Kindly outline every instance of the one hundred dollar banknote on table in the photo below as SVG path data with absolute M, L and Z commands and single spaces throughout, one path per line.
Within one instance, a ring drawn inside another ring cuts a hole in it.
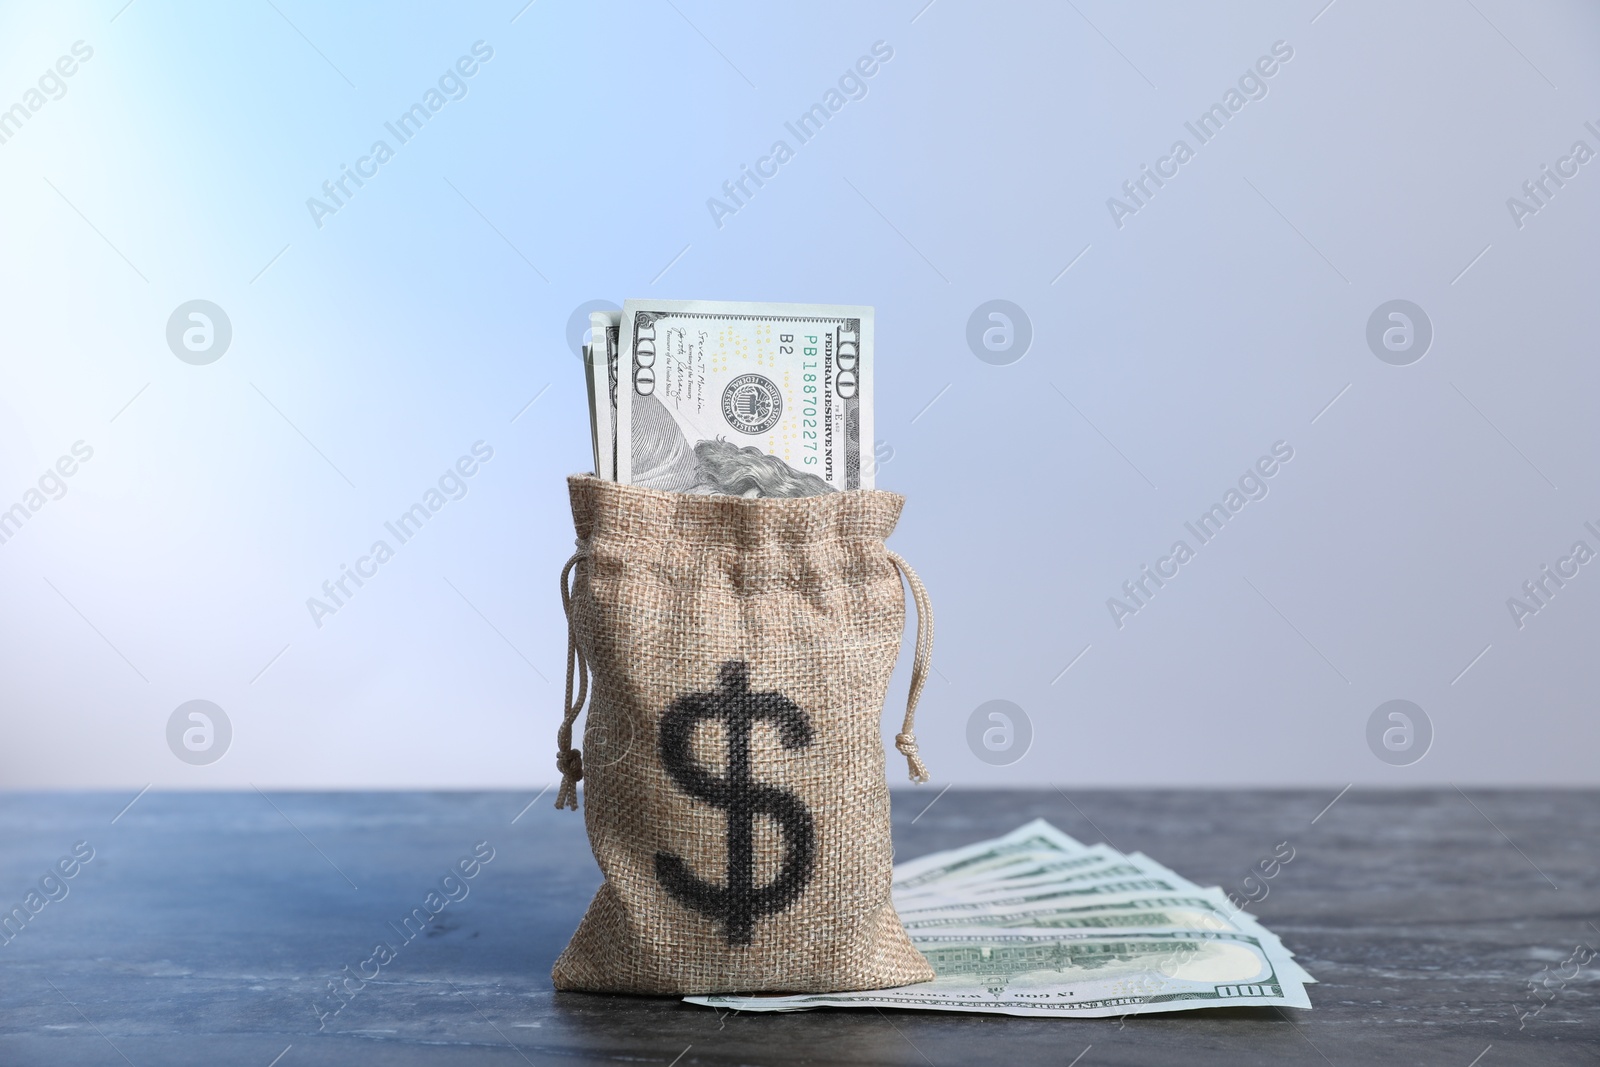
M 912 935 L 913 944 L 931 961 L 937 976 L 929 983 L 874 991 L 770 997 L 711 996 L 687 998 L 696 1003 L 745 1011 L 790 1011 L 824 1007 L 887 1007 L 1049 1017 L 1100 1017 L 1213 1007 L 1272 1005 L 1309 1008 L 1302 984 L 1279 974 L 1269 949 L 1251 934 L 1160 929 L 1114 934 L 1076 932 L 982 929 Z
M 594 407 L 597 475 L 608 476 L 604 424 L 610 414 L 615 434 L 609 477 L 619 482 L 677 492 L 762 497 L 793 497 L 873 487 L 873 310 L 868 307 L 704 301 L 627 300 L 616 331 L 614 412 L 606 412 L 600 365 L 607 341 L 597 319 L 593 323 L 589 369 Z
M 693 1003 L 745 1011 L 790 1011 L 826 1007 L 888 1007 L 1051 1017 L 1102 1017 L 1241 1005 L 1310 1008 L 1304 986 L 1314 981 L 1276 937 L 1214 887 L 1202 888 L 1139 853 L 1125 855 L 1107 845 L 1085 845 L 1039 819 L 1003 837 L 899 864 L 894 875 L 895 904 L 912 943 L 931 961 L 937 977 L 931 982 L 885 990 L 779 996 L 704 996 L 687 998 Z

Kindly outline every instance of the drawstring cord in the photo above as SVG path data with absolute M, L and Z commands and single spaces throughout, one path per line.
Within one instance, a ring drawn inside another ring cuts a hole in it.
M 577 784 L 583 777 L 581 752 L 572 746 L 573 726 L 587 699 L 588 672 L 586 659 L 577 644 L 572 618 L 573 592 L 568 578 L 585 555 L 581 548 L 569 558 L 561 573 L 560 587 L 564 612 L 568 623 L 568 653 L 567 657 L 564 718 L 558 732 L 557 766 L 562 776 L 555 807 L 577 809 Z M 926 683 L 931 660 L 934 620 L 926 588 L 914 570 L 897 554 L 891 551 L 887 556 L 909 584 L 917 617 L 917 631 L 911 683 L 902 728 L 895 738 L 896 748 L 906 757 L 910 778 L 914 783 L 926 783 L 929 779 L 929 772 L 919 753 L 914 731 L 916 708 Z M 577 694 L 574 700 L 574 675 L 577 679 Z
M 929 771 L 920 756 L 914 732 L 915 710 L 923 690 L 931 661 L 934 621 L 931 607 L 925 587 L 916 572 L 898 555 L 890 550 L 888 557 L 905 578 L 910 586 L 917 615 L 917 634 L 910 689 L 902 728 L 895 738 L 896 748 L 906 757 L 911 780 L 919 784 L 929 781 Z
M 563 607 L 567 620 L 569 642 L 566 669 L 565 705 L 563 721 L 558 731 L 558 755 L 556 764 L 562 776 L 555 803 L 557 810 L 566 807 L 577 810 L 577 784 L 583 777 L 581 751 L 572 747 L 573 726 L 585 703 L 588 689 L 587 663 L 576 641 L 572 615 L 573 592 L 569 587 L 569 576 L 586 554 L 581 547 L 567 561 L 561 573 L 560 584 Z M 573 699 L 575 671 L 577 676 L 577 698 Z

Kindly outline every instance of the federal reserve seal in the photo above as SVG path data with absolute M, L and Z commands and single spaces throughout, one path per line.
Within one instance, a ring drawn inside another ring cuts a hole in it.
M 782 399 L 780 391 L 774 382 L 762 375 L 751 373 L 737 376 L 726 386 L 722 401 L 722 413 L 727 423 L 738 432 L 749 435 L 764 433 L 777 424 L 782 412 Z

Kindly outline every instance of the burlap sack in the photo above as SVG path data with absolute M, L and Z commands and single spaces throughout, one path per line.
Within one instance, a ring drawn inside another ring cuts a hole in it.
M 576 807 L 576 781 L 583 778 L 587 832 L 605 880 L 552 973 L 557 989 L 642 993 L 867 990 L 931 980 L 933 969 L 910 944 L 891 901 L 892 849 L 880 716 L 903 629 L 905 603 L 897 567 L 904 568 L 919 607 L 918 647 L 904 728 L 896 740 L 916 780 L 926 780 L 911 727 L 932 645 L 922 584 L 886 546 L 904 499 L 883 491 L 849 491 L 785 500 L 673 494 L 576 475 L 568 482 L 579 548 L 561 578 L 570 627 L 568 709 L 559 739 L 562 782 L 556 805 Z M 585 664 L 594 675 L 582 757 L 571 746 L 571 727 L 585 697 Z

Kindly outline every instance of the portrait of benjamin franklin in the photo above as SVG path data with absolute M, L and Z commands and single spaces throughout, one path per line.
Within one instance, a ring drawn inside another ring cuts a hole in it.
M 799 470 L 753 446 L 739 446 L 719 437 L 699 440 L 691 446 L 675 419 L 655 396 L 633 396 L 631 461 L 633 484 L 667 491 L 708 495 L 729 495 L 749 498 L 811 496 L 837 491 L 820 477 Z

